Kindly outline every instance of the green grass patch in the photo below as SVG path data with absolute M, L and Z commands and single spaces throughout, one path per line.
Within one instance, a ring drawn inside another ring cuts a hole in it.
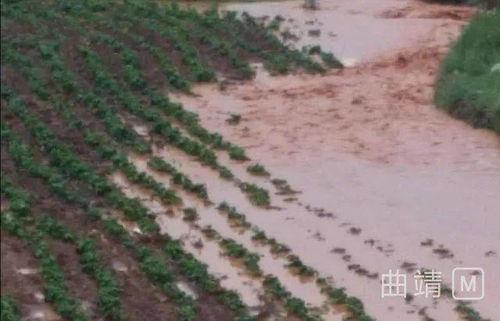
M 500 9 L 490 11 L 479 12 L 465 28 L 442 63 L 436 86 L 435 101 L 437 106 L 446 110 L 456 117 L 466 120 L 474 126 L 488 128 L 500 133 Z

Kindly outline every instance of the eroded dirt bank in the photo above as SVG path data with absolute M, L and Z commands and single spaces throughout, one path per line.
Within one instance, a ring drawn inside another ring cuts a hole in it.
M 431 5 L 410 1 L 385 1 L 321 1 L 322 10 L 304 13 L 304 24 L 297 23 L 307 33 L 307 21 L 313 20 L 322 31 L 319 41 L 324 48 L 339 51 L 341 59 L 356 62 L 354 66 L 317 76 L 300 74 L 273 78 L 261 72 L 253 82 L 228 85 L 222 92 L 214 84 L 194 87 L 195 96 L 178 96 L 185 106 L 198 112 L 205 127 L 215 128 L 225 136 L 245 147 L 251 157 L 269 168 L 274 177 L 285 178 L 302 193 L 299 197 L 301 204 L 325 209 L 334 213 L 334 219 L 322 219 L 295 203 L 281 204 L 282 211 L 262 213 L 234 197 L 231 201 L 261 227 L 291 246 L 296 253 L 322 273 L 333 276 L 338 283 L 363 300 L 369 312 L 380 320 L 419 320 L 418 311 L 425 306 L 429 315 L 438 320 L 459 320 L 453 309 L 454 303 L 446 299 L 434 305 L 432 299 L 418 298 L 413 306 L 398 298 L 380 298 L 380 280 L 367 278 L 351 272 L 345 257 L 380 275 L 390 270 L 410 266 L 432 268 L 442 271 L 445 282 L 449 284 L 453 267 L 483 267 L 486 274 L 486 297 L 473 304 L 484 316 L 493 319 L 500 317 L 496 304 L 500 298 L 499 268 L 500 260 L 500 197 L 500 138 L 491 132 L 476 129 L 436 109 L 432 101 L 432 86 L 439 61 L 471 13 L 470 9 Z M 301 15 L 300 1 L 262 4 L 227 4 L 224 8 L 248 11 L 253 14 L 279 14 L 286 19 L 288 13 L 296 22 Z M 207 181 L 217 200 L 231 195 L 229 189 Z M 242 115 L 239 125 L 227 125 L 230 113 Z M 191 169 L 192 178 L 210 179 L 202 170 Z M 344 29 L 335 30 L 336 22 L 328 19 L 342 15 Z M 410 275 L 408 292 L 413 293 L 413 280 Z M 364 18 L 367 24 L 362 28 L 357 21 Z M 372 39 L 379 32 L 382 40 Z M 354 29 L 358 36 L 349 38 Z

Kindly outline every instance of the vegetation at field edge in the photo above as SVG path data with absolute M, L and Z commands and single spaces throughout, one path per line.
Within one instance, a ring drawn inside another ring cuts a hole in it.
M 444 59 L 441 66 L 436 85 L 435 101 L 437 106 L 444 109 L 457 117 L 465 120 L 474 126 L 488 128 L 500 133 L 500 27 L 500 9 L 488 11 L 480 11 L 465 28 Z

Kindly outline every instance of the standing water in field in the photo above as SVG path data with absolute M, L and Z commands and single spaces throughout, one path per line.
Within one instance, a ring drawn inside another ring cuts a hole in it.
M 395 0 L 376 0 L 352 1 L 348 0 L 324 1 L 318 1 L 319 10 L 307 10 L 303 8 L 304 2 L 300 0 L 295 1 L 259 2 L 234 2 L 222 3 L 218 6 L 220 11 L 229 11 L 246 12 L 264 22 L 271 23 L 273 19 L 281 21 L 279 31 L 281 38 L 298 49 L 320 45 L 324 51 L 331 52 L 346 65 L 352 65 L 362 60 L 373 57 L 392 50 L 414 44 L 418 40 L 424 35 L 429 36 L 436 32 L 435 28 L 442 24 L 448 18 L 460 18 L 470 15 L 470 9 L 456 7 L 451 10 L 447 7 L 440 7 L 422 8 L 421 4 Z M 203 3 L 195 2 L 189 2 L 184 5 L 202 10 L 210 7 Z M 432 18 L 442 16 L 446 19 L 437 20 Z
M 246 148 L 251 158 L 265 165 L 275 178 L 285 179 L 301 193 L 287 202 L 282 196 L 272 195 L 273 202 L 282 210 L 268 211 L 251 208 L 227 187 L 206 181 L 219 199 L 231 195 L 231 202 L 270 235 L 282 240 L 309 264 L 325 275 L 331 275 L 335 281 L 364 302 L 368 313 L 380 320 L 420 320 L 425 316 L 440 320 L 459 320 L 460 316 L 453 310 L 457 302 L 447 298 L 436 301 L 421 296 L 405 302 L 402 298 L 380 298 L 380 275 L 397 269 L 408 274 L 408 293 L 414 293 L 413 274 L 419 268 L 435 269 L 442 272 L 444 283 L 451 286 L 451 272 L 456 267 L 482 267 L 486 274 L 485 298 L 472 304 L 485 318 L 499 318 L 495 304 L 500 298 L 500 285 L 492 281 L 500 277 L 497 267 L 500 263 L 500 200 L 496 194 L 500 187 L 500 138 L 491 132 L 474 129 L 434 108 L 432 99 L 434 78 L 440 59 L 471 13 L 470 8 L 430 5 L 418 1 L 322 1 L 318 11 L 303 10 L 301 1 L 260 3 L 225 3 L 219 9 L 245 11 L 270 23 L 273 16 L 279 14 L 282 21 L 280 31 L 288 30 L 299 38 L 289 41 L 297 47 L 319 45 L 326 51 L 332 51 L 348 67 L 322 76 L 300 75 L 273 77 L 258 74 L 254 82 L 231 85 L 222 91 L 210 84 L 194 87 L 195 96 L 179 95 L 175 98 L 199 113 L 203 124 L 210 128 L 218 128 L 224 136 Z M 226 121 L 232 113 L 242 116 L 239 124 L 228 125 Z M 272 189 L 269 179 L 253 178 L 256 182 Z M 209 179 L 202 168 L 193 177 Z M 241 166 L 228 160 L 231 169 Z M 377 272 L 377 278 L 365 277 Z
M 303 8 L 303 1 L 221 4 L 218 10 L 237 10 L 228 15 L 217 15 L 216 9 L 203 14 L 175 6 L 156 6 L 154 1 L 83 1 L 45 2 L 23 0 L 23 4 L 2 2 L 2 145 L 2 253 L 2 301 L 12 320 L 52 312 L 40 303 L 47 303 L 64 319 L 120 319 L 157 321 L 168 319 L 215 321 L 249 320 L 270 321 L 306 321 L 374 320 L 403 321 L 483 319 L 498 319 L 500 231 L 500 137 L 486 130 L 476 130 L 436 108 L 433 103 L 435 76 L 441 59 L 475 9 L 468 7 L 442 6 L 419 0 L 322 0 L 317 11 Z M 478 268 L 485 272 L 484 299 L 465 305 L 451 299 L 452 270 L 457 267 L 474 269 L 463 276 L 476 277 Z M 443 288 L 440 299 L 423 296 L 415 278 L 422 269 L 442 273 Z M 392 294 L 384 282 L 390 270 L 408 277 Z M 43 288 L 57 293 L 44 299 Z

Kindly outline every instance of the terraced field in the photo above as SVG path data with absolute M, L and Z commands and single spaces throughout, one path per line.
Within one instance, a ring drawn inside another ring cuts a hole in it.
M 2 320 L 38 319 L 51 320 L 251 320 L 275 318 L 286 320 L 316 320 L 339 318 L 350 320 L 373 320 L 365 312 L 362 302 L 303 262 L 285 243 L 270 237 L 230 203 L 233 199 L 243 197 L 248 207 L 270 215 L 278 210 L 269 193 L 279 192 L 280 198 L 291 201 L 295 192 L 285 180 L 272 177 L 263 166 L 250 160 L 243 149 L 200 125 L 196 114 L 169 99 L 169 92 L 190 92 L 191 83 L 219 81 L 222 87 L 227 80 L 251 78 L 254 74 L 251 63 L 258 62 L 275 74 L 302 69 L 316 74 L 341 65 L 332 55 L 319 51 L 316 58 L 284 46 L 266 26 L 247 15 L 225 14 L 209 11 L 202 14 L 174 6 L 160 6 L 150 1 L 2 1 L 2 69 L 1 73 L 2 211 Z M 205 168 L 210 181 L 194 181 L 189 168 Z M 272 182 L 273 192 L 260 186 L 261 182 Z M 224 186 L 225 194 L 213 190 L 214 185 Z M 191 238 L 181 237 L 186 230 Z

